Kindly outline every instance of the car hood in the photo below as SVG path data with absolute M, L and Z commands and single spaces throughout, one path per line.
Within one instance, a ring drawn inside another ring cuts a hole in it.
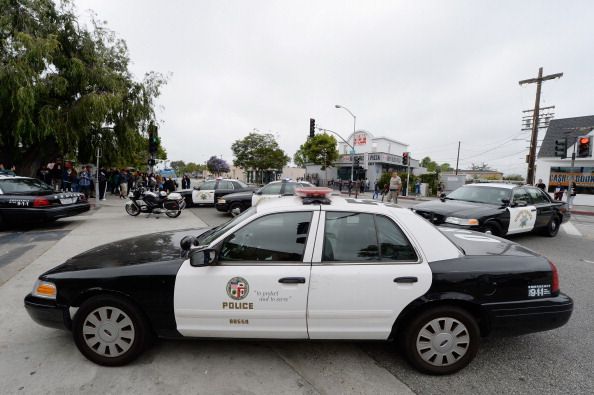
M 485 234 L 480 232 L 463 229 L 447 227 L 437 227 L 450 241 L 463 251 L 466 256 L 492 256 L 496 255 L 515 256 L 541 256 L 533 251 L 516 243 L 510 241 L 496 236 Z
M 201 228 L 199 229 L 189 229 L 156 233 L 125 239 L 96 247 L 71 258 L 61 265 L 45 273 L 44 276 L 66 272 L 137 265 L 150 262 L 160 262 L 179 259 L 181 250 L 179 243 L 184 236 L 189 235 L 198 236 L 211 228 Z
M 465 218 L 474 218 L 494 214 L 501 210 L 503 206 L 498 206 L 489 204 L 445 199 L 447 200 L 438 200 L 419 204 L 413 207 L 414 210 L 425 211 L 445 216 L 451 216 Z
M 249 190 L 249 191 L 238 192 L 225 195 L 224 198 L 225 200 L 238 199 L 250 199 L 253 195 L 253 190 Z

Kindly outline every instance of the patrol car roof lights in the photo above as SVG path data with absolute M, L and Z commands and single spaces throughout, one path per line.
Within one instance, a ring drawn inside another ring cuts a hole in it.
M 303 204 L 330 204 L 329 196 L 333 192 L 332 189 L 324 187 L 303 187 L 295 189 L 295 193 L 298 197 L 302 198 Z

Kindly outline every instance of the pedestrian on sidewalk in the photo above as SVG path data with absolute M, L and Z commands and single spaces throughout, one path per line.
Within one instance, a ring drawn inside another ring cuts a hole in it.
M 380 191 L 379 185 L 377 181 L 375 181 L 374 184 L 374 192 L 372 198 L 372 199 L 376 200 L 374 199 L 378 198 Z
M 568 206 L 570 210 L 573 206 L 573 202 L 576 195 L 576 190 L 577 186 L 575 182 L 571 182 L 571 193 L 568 197 L 567 199 L 568 201 Z
M 421 186 L 420 180 L 417 179 L 416 183 L 415 181 L 415 193 L 417 197 L 420 196 L 420 192 Z
M 82 172 L 80 173 L 79 186 L 80 191 L 84 194 L 87 199 L 88 199 L 90 195 L 90 191 L 92 183 L 92 179 L 91 168 L 90 166 L 86 166 Z
M 101 168 L 99 171 L 99 177 L 98 175 L 99 181 L 99 199 L 104 201 L 105 199 L 106 201 L 105 194 L 107 187 L 107 174 L 105 169 Z
M 544 184 L 542 179 L 539 179 L 537 185 L 536 183 L 536 187 L 537 187 L 546 192 L 546 185 Z
M 381 201 L 383 202 L 385 197 L 387 197 L 390 192 L 389 191 L 389 183 L 386 183 L 382 191 L 382 197 Z
M 119 175 L 120 189 L 120 196 L 119 194 L 120 199 L 125 199 L 127 198 L 128 186 L 128 175 L 126 171 L 127 170 L 122 169 Z
M 397 203 L 398 201 L 398 196 L 400 193 L 402 187 L 402 183 L 401 179 L 398 175 L 397 172 L 393 172 L 389 184 L 389 189 L 390 193 L 388 198 L 388 202 L 392 202 Z

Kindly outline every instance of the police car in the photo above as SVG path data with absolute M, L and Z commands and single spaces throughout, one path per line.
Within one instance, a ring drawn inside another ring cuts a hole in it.
M 250 192 L 255 189 L 238 180 L 232 179 L 225 179 L 220 177 L 216 179 L 204 181 L 201 185 L 197 186 L 190 190 L 185 190 L 179 191 L 186 201 L 186 206 L 197 205 L 214 205 L 220 197 L 233 193 L 240 192 Z
M 4 224 L 15 224 L 48 222 L 89 211 L 90 205 L 83 194 L 74 192 L 56 192 L 50 186 L 35 178 L 16 176 L 8 174 L 0 174 L 0 227 Z
M 432 374 L 450 374 L 466 366 L 478 352 L 480 337 L 495 333 L 526 333 L 554 329 L 567 323 L 573 310 L 573 299 L 560 292 L 557 268 L 548 259 L 508 240 L 463 229 L 437 228 L 409 210 L 378 202 L 331 196 L 327 188 L 303 188 L 298 195 L 264 201 L 217 228 L 151 234 L 94 248 L 41 275 L 24 303 L 31 317 L 41 325 L 71 329 L 77 347 L 88 359 L 102 365 L 123 365 L 138 357 L 153 335 L 165 338 L 226 338 L 394 340 L 400 342 L 412 366 Z
M 549 195 L 539 188 L 528 185 L 520 186 L 512 184 L 491 183 L 465 185 L 436 201 L 426 202 L 416 205 L 412 210 L 437 225 L 441 225 L 479 231 L 499 236 L 536 231 L 550 237 L 556 236 L 562 223 L 567 222 L 571 216 L 566 203 L 552 200 Z

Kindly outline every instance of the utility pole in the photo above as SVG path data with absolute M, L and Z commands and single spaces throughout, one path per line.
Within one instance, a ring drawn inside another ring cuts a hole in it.
M 458 171 L 459 161 L 460 148 L 461 142 L 459 141 L 458 143 L 457 158 L 456 164 L 455 175 L 458 175 Z
M 540 103 L 540 99 L 542 82 L 548 80 L 559 78 L 563 76 L 563 73 L 559 73 L 543 76 L 543 69 L 541 66 L 539 69 L 538 77 L 519 81 L 520 85 L 535 83 L 537 84 L 535 103 L 532 120 L 532 130 L 527 177 L 526 184 L 534 184 L 535 164 L 536 149 L 537 143 L 539 125 Z

